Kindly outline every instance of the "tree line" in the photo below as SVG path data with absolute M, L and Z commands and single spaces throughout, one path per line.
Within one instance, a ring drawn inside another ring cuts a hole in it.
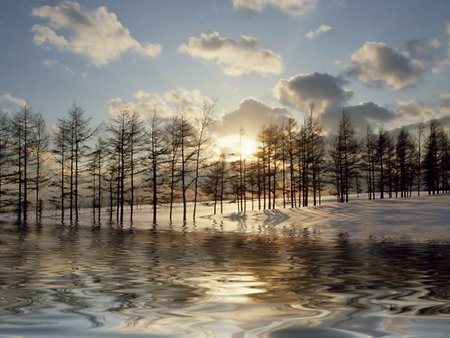
M 338 202 L 348 202 L 351 194 L 367 194 L 368 199 L 406 197 L 426 191 L 431 195 L 449 191 L 450 149 L 447 132 L 437 120 L 430 121 L 427 129 L 423 123 L 413 133 L 404 128 L 392 133 L 381 128 L 374 132 L 368 125 L 365 137 L 357 137 L 349 115 L 344 108 L 337 130 L 330 134 L 324 132 L 311 104 L 309 113 L 301 125 L 292 117 L 283 125 L 273 124 L 262 128 L 258 135 L 258 151 L 250 158 L 243 157 L 242 152 L 231 158 L 225 153 L 213 159 L 211 132 L 213 128 L 213 104 L 205 104 L 201 112 L 194 117 L 181 110 L 169 119 L 162 119 L 155 110 L 149 119 L 144 119 L 125 105 L 108 123 L 94 127 L 82 108 L 74 103 L 65 117 L 59 119 L 50 133 L 42 115 L 26 105 L 12 115 L 0 111 L 0 211 L 15 214 L 17 223 L 26 225 L 31 214 L 39 223 L 45 210 L 57 210 L 61 222 L 77 223 L 80 219 L 80 209 L 88 207 L 91 211 L 93 223 L 99 224 L 103 221 L 122 223 L 132 222 L 136 208 L 144 204 L 152 205 L 151 223 L 158 223 L 158 212 L 163 206 L 168 209 L 169 221 L 173 222 L 175 204 L 181 204 L 183 222 L 188 220 L 188 203 L 195 221 L 198 203 L 207 201 L 212 205 L 214 214 L 223 213 L 225 201 L 235 203 L 238 211 L 296 207 L 321 204 L 324 194 L 334 194 Z M 242 138 L 245 127 L 240 132 Z

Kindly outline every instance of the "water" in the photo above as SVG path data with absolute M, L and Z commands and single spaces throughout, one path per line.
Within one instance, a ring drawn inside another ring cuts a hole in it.
M 450 246 L 431 242 L 423 243 L 351 239 L 344 235 L 326 239 L 307 233 L 290 236 L 250 233 L 230 233 L 218 231 L 122 230 L 106 227 L 98 229 L 49 226 L 19 230 L 13 225 L 1 224 L 0 229 L 0 337 L 218 337 L 261 337 L 270 338 L 310 337 L 450 337 Z

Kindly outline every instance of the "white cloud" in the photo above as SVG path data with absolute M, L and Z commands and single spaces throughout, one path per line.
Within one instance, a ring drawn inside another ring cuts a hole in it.
M 171 117 L 173 113 L 171 109 L 167 104 L 163 98 L 157 94 L 143 91 L 138 91 L 140 92 L 135 93 L 133 100 L 127 101 L 119 97 L 114 98 L 108 101 L 109 112 L 111 116 L 115 116 L 125 107 L 129 110 L 137 113 L 142 119 L 146 119 L 152 117 L 155 111 L 159 116 L 163 118 L 167 118 Z
M 58 65 L 60 64 L 58 60 L 52 59 L 46 59 L 42 61 L 42 64 L 46 66 L 53 66 Z
M 198 37 L 190 37 L 188 44 L 183 44 L 177 49 L 181 53 L 185 53 L 195 58 L 214 61 L 220 66 L 225 74 L 233 76 L 239 76 L 252 73 L 262 75 L 280 74 L 283 70 L 283 65 L 281 56 L 270 50 L 261 48 L 256 38 L 242 35 L 241 41 L 237 42 L 231 39 L 223 38 L 216 32 L 210 33 L 203 33 Z
M 31 28 L 34 33 L 33 42 L 36 46 L 55 47 L 62 51 L 71 52 L 85 57 L 89 59 L 90 63 L 96 66 L 102 66 L 113 60 L 118 59 L 123 53 L 127 52 L 134 53 L 149 57 L 155 57 L 159 55 L 162 49 L 160 45 L 156 44 L 149 44 L 143 45 L 133 38 L 127 28 L 125 28 L 114 13 L 108 12 L 107 8 L 102 6 L 93 11 L 88 11 L 75 2 L 65 1 L 54 7 L 48 6 L 44 6 L 33 9 L 32 14 L 37 17 L 48 20 L 48 24 L 44 25 L 36 24 Z
M 320 25 L 317 29 L 313 31 L 313 30 L 305 34 L 305 37 L 310 40 L 311 40 L 315 39 L 321 35 L 327 34 L 331 32 L 332 31 L 332 27 L 327 25 Z
M 71 74 L 75 75 L 77 74 L 73 69 L 68 66 L 61 64 L 58 60 L 52 59 L 46 59 L 42 61 L 42 64 L 48 67 L 59 67 L 65 71 Z M 85 76 L 85 73 L 82 73 L 81 76 Z
M 64 37 L 59 35 L 49 27 L 37 24 L 32 27 L 32 30 L 35 34 L 33 38 L 33 42 L 35 45 L 42 46 L 48 44 L 53 45 L 57 47 L 61 50 L 69 50 L 70 48 L 69 43 Z
M 213 101 L 197 89 L 190 91 L 183 88 L 178 88 L 167 91 L 162 95 L 155 93 L 142 90 L 135 93 L 132 100 L 126 101 L 124 99 L 117 97 L 108 101 L 109 111 L 110 115 L 115 116 L 125 105 L 128 110 L 136 112 L 144 119 L 152 117 L 155 111 L 161 118 L 170 118 L 177 112 L 182 111 L 190 117 L 196 117 L 200 115 L 203 110 L 204 105 L 213 103 Z
M 317 0 L 233 0 L 233 5 L 236 10 L 248 10 L 252 11 L 261 12 L 266 8 L 264 7 L 270 6 L 274 8 L 282 11 L 292 16 L 302 16 L 309 12 L 313 11 L 316 7 L 317 3 Z
M 346 81 L 339 77 L 324 73 L 314 73 L 312 74 L 298 74 L 288 79 L 283 79 L 279 81 L 275 88 L 275 94 L 278 100 L 283 103 L 295 108 L 303 112 L 308 112 L 311 104 L 313 104 L 316 112 L 322 113 L 329 109 L 336 109 L 341 110 L 348 100 L 352 97 L 353 93 L 343 88 L 346 83 Z
M 13 96 L 12 94 L 9 93 L 2 95 L 0 98 L 1 101 L 4 101 L 12 103 L 20 107 L 23 107 L 27 105 L 27 102 L 24 100 Z
M 199 90 L 197 89 L 190 91 L 180 87 L 168 91 L 164 94 L 164 98 L 169 102 L 176 103 L 174 104 L 180 105 L 181 108 L 188 107 L 194 107 L 192 106 L 201 107 L 204 105 L 208 105 L 213 104 L 213 101 Z
M 395 89 L 402 89 L 417 84 L 424 72 L 425 66 L 418 60 L 411 58 L 408 53 L 401 52 L 383 43 L 373 42 L 366 42 L 362 47 L 353 54 L 351 58 L 353 65 L 351 72 L 355 74 L 360 81 L 364 83 L 383 83 L 388 85 Z

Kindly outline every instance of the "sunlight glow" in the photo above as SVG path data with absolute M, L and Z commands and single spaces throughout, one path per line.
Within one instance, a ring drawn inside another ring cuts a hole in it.
M 240 136 L 235 134 L 236 135 L 230 135 L 219 139 L 217 144 L 220 151 L 226 155 L 229 159 L 238 160 L 240 155 L 244 159 L 250 159 L 255 156 L 258 146 L 256 141 L 251 138 L 245 137 L 245 136 L 241 138 Z
M 243 138 L 242 141 L 241 147 L 241 151 L 242 157 L 247 158 L 254 156 L 257 150 L 257 144 L 254 140 L 247 138 Z

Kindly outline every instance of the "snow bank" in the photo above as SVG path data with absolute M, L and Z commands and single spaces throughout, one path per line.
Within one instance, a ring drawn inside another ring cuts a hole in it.
M 181 218 L 181 204 L 174 209 L 173 223 L 169 223 L 168 208 L 162 206 L 158 211 L 158 223 L 155 227 L 152 223 L 152 208 L 148 206 L 142 206 L 135 210 L 133 229 L 150 229 L 182 231 L 213 231 L 240 232 L 258 234 L 330 238 L 343 237 L 364 239 L 368 238 L 379 241 L 400 240 L 417 241 L 450 242 L 450 195 L 441 195 L 379 200 L 353 199 L 347 204 L 337 204 L 332 198 L 326 199 L 324 204 L 320 206 L 301 208 L 264 210 L 256 211 L 236 212 L 237 206 L 234 202 L 225 204 L 224 215 L 212 215 L 213 207 L 208 204 L 198 204 L 196 223 L 189 220 L 183 224 Z M 81 225 L 93 226 L 91 209 L 86 209 L 81 215 Z M 48 215 L 43 223 L 54 224 L 59 222 L 59 217 L 56 213 L 52 216 Z M 107 223 L 108 216 L 105 209 L 102 218 L 102 227 L 110 226 L 118 227 Z M 129 228 L 130 224 L 126 220 L 122 228 Z M 188 205 L 188 217 L 190 217 L 192 206 Z M 129 216 L 127 210 L 124 215 Z
M 352 238 L 368 238 L 381 241 L 394 240 L 450 242 L 450 195 L 437 195 L 399 199 L 365 200 L 353 201 L 347 204 L 329 204 L 313 207 L 259 211 L 252 211 L 244 213 L 232 213 L 227 215 L 208 217 L 208 219 L 222 224 L 223 229 L 236 229 L 242 231 L 257 231 L 265 233 L 278 233 L 290 236 L 306 236 L 331 237 L 342 236 Z

